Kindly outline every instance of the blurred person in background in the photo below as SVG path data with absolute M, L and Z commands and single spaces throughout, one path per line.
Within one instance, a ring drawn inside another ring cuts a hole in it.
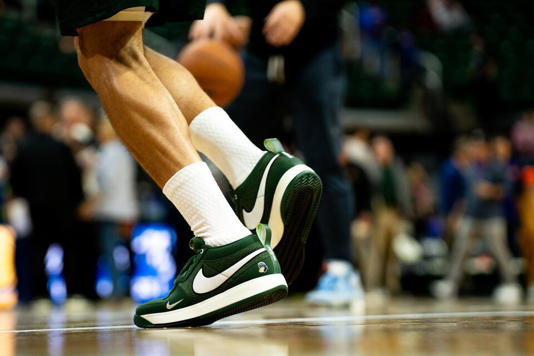
M 506 196 L 511 184 L 509 175 L 505 165 L 502 161 L 491 155 L 491 149 L 483 134 L 477 132 L 472 140 L 473 161 L 466 171 L 466 211 L 453 244 L 450 269 L 445 279 L 437 282 L 432 287 L 432 292 L 436 297 L 445 299 L 456 297 L 462 276 L 464 260 L 468 257 L 476 238 L 484 238 L 499 267 L 503 282 L 495 291 L 494 296 L 497 301 L 503 303 L 518 303 L 521 298 L 521 291 L 511 263 L 512 259 L 506 240 L 506 223 L 503 208 L 503 200 Z
M 87 142 L 92 141 L 95 122 L 93 110 L 80 98 L 72 96 L 62 100 L 59 107 L 59 115 L 60 121 L 57 129 L 57 133 L 70 147 L 71 145 L 76 152 L 80 142 Z
M 31 255 L 25 257 L 24 263 L 31 264 L 31 292 L 33 299 L 48 298 L 49 294 L 47 290 L 47 276 L 45 270 L 45 256 L 51 244 L 58 243 L 64 246 L 71 244 L 83 245 L 85 241 L 79 241 L 75 235 L 76 212 L 79 204 L 83 199 L 80 172 L 72 153 L 68 146 L 52 137 L 52 131 L 57 122 L 56 115 L 51 104 L 44 101 L 37 101 L 30 109 L 30 118 L 33 129 L 24 139 L 21 143 L 11 168 L 11 184 L 14 196 L 24 198 L 28 202 L 33 229 L 30 239 Z M 77 285 L 76 280 L 84 280 L 85 276 L 71 266 L 73 261 L 76 257 L 66 254 L 64 264 L 65 277 L 68 285 L 72 282 Z
M 478 122 L 485 127 L 498 127 L 500 121 L 503 108 L 503 104 L 499 93 L 498 80 L 499 69 L 497 61 L 487 47 L 486 41 L 482 35 L 478 33 L 473 33 L 470 37 L 472 47 L 470 60 L 468 70 L 470 77 L 470 95 L 472 99 L 476 115 L 480 118 L 485 118 Z
M 513 146 L 519 157 L 519 162 L 522 164 L 534 165 L 534 107 L 525 111 L 522 115 L 520 120 L 515 123 L 512 129 L 512 140 Z
M 413 161 L 407 168 L 407 175 L 410 188 L 413 210 L 414 233 L 416 237 L 422 236 L 426 230 L 428 220 L 435 212 L 435 207 L 436 199 L 430 183 L 430 179 L 428 173 L 422 164 Z
M 450 32 L 467 27 L 470 23 L 470 19 L 467 13 L 463 7 L 460 1 L 454 0 L 427 0 L 427 4 L 428 10 L 436 27 L 441 31 L 446 32 Z
M 527 295 L 527 300 L 530 302 L 534 302 L 534 166 L 527 166 L 523 168 L 521 176 L 522 186 L 522 191 L 518 203 L 518 207 L 520 218 L 520 235 L 521 251 L 526 263 Z
M 23 118 L 14 116 L 8 119 L 6 123 L 0 136 L 0 148 L 2 156 L 7 162 L 11 162 L 16 155 L 16 151 L 19 144 L 26 134 L 27 130 L 26 123 Z
M 503 199 L 503 209 L 506 225 L 507 243 L 513 256 L 520 256 L 519 243 L 517 237 L 517 228 L 520 224 L 517 207 L 517 198 L 518 186 L 520 186 L 520 169 L 512 158 L 512 147 L 510 139 L 504 136 L 496 136 L 491 141 L 492 154 L 495 160 L 499 162 L 504 168 L 509 181 L 510 187 L 505 191 L 505 195 Z
M 98 193 L 91 200 L 93 215 L 98 222 L 100 253 L 106 270 L 111 272 L 111 278 L 113 286 L 112 291 L 107 295 L 116 298 L 128 296 L 129 286 L 129 271 L 130 267 L 128 241 L 131 229 L 136 221 L 139 212 L 135 181 L 136 175 L 136 163 L 124 145 L 120 142 L 107 117 L 103 116 L 99 122 L 97 136 L 100 147 L 96 167 L 98 187 Z
M 233 20 L 224 5 L 224 1 L 216 0 L 207 6 L 204 20 L 194 22 L 189 37 L 196 39 L 212 36 L 218 39 L 233 38 L 244 42 L 250 37 L 243 55 L 245 69 L 245 81 L 243 89 L 237 99 L 227 107 L 228 114 L 253 142 L 259 146 L 265 136 L 277 137 L 280 132 L 280 120 L 290 113 L 298 145 L 308 165 L 321 177 L 323 184 L 323 193 L 317 219 L 325 250 L 326 271 L 320 279 L 317 288 L 307 295 L 307 300 L 314 304 L 337 306 L 346 305 L 363 305 L 363 296 L 359 276 L 352 265 L 350 227 L 353 214 L 352 189 L 344 174 L 339 158 L 342 144 L 342 129 L 340 121 L 340 111 L 343 98 L 343 64 L 338 41 L 338 16 L 345 1 L 302 1 L 292 0 L 246 1 L 251 26 L 241 26 Z
M 9 186 L 10 167 L 17 153 L 17 150 L 21 142 L 27 133 L 27 122 L 21 117 L 14 117 L 8 118 L 0 137 L 0 198 L 1 220 L 12 227 L 12 229 L 1 229 L 3 242 L 8 242 L 4 251 L 4 255 L 11 261 L 11 253 L 15 253 L 16 274 L 18 301 L 25 302 L 30 299 L 29 286 L 29 274 L 30 270 L 27 265 L 21 264 L 21 259 L 27 256 L 30 250 L 28 246 L 28 238 L 31 227 L 27 203 L 23 198 L 13 199 L 11 196 Z M 0 262 L 8 263 L 8 267 L 0 267 L 0 269 L 9 274 L 11 262 L 5 260 Z M 10 294 L 10 289 L 8 288 L 3 290 Z M 12 245 L 8 240 L 13 237 Z M 12 246 L 14 250 L 8 251 Z M 12 299 L 16 301 L 16 297 Z
M 81 99 L 76 97 L 69 97 L 61 102 L 59 106 L 59 117 L 60 121 L 57 131 L 61 133 L 60 139 L 71 147 L 78 165 L 81 169 L 82 177 L 82 185 L 85 196 L 89 197 L 95 195 L 98 191 L 96 172 L 97 150 L 94 131 L 95 123 L 94 114 L 90 107 Z M 82 210 L 82 219 L 85 212 Z
M 96 224 L 87 209 L 89 197 L 97 193 L 96 170 L 96 143 L 94 137 L 94 128 L 95 122 L 94 111 L 82 98 L 71 96 L 59 101 L 59 121 L 54 131 L 58 138 L 70 147 L 81 173 L 82 190 L 85 198 L 80 204 L 75 227 L 75 233 L 78 239 L 83 240 L 85 244 L 68 244 L 64 253 L 73 259 L 74 267 L 84 275 L 87 279 L 92 281 L 96 280 L 98 253 L 98 233 Z M 69 298 L 66 305 L 66 309 L 75 310 L 83 309 L 87 306 L 86 299 L 96 299 L 97 295 L 93 284 L 76 280 L 76 285 L 69 288 L 77 291 L 77 296 Z
M 465 171 L 470 163 L 470 142 L 467 138 L 461 137 L 454 142 L 452 156 L 441 165 L 440 172 L 440 209 L 445 219 L 445 224 L 443 237 L 447 242 L 451 242 L 456 234 L 460 220 L 463 215 L 465 207 L 465 198 L 466 190 Z
M 378 136 L 372 142 L 375 158 L 379 166 L 379 173 L 376 193 L 373 202 L 374 228 L 369 261 L 367 281 L 369 290 L 369 297 L 380 299 L 385 296 L 384 286 L 391 292 L 398 292 L 400 288 L 400 277 L 397 259 L 393 250 L 393 239 L 403 232 L 401 228 L 404 219 L 410 219 L 413 215 L 410 189 L 403 164 L 395 155 L 395 151 L 392 143 L 388 137 Z
M 0 209 L 5 212 L 5 205 L 8 198 L 8 190 L 9 168 L 16 155 L 18 146 L 26 134 L 26 124 L 23 118 L 19 117 L 10 117 L 6 122 L 0 135 Z M 1 216 L 0 220 L 4 221 L 4 214 L 0 214 Z
M 354 133 L 345 137 L 343 148 L 343 154 L 342 158 L 349 180 L 352 184 L 354 192 L 354 198 L 355 204 L 353 221 L 351 227 L 351 232 L 353 240 L 353 254 L 357 257 L 358 267 L 362 274 L 364 284 L 368 282 L 364 279 L 367 275 L 366 269 L 369 256 L 368 252 L 370 247 L 373 221 L 371 205 L 374 191 L 377 183 L 379 172 L 376 160 L 370 144 L 369 133 L 366 129 L 357 129 Z

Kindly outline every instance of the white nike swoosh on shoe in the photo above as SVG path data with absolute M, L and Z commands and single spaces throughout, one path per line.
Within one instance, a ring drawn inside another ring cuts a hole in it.
M 170 305 L 168 300 L 166 306 L 167 310 L 171 310 L 172 309 L 181 302 L 184 301 L 182 300 L 184 299 L 180 300 L 172 304 L 171 303 Z
M 193 291 L 198 294 L 202 294 L 210 292 L 220 286 L 248 262 L 255 257 L 266 250 L 264 247 L 254 251 L 237 262 L 222 272 L 214 276 L 210 277 L 205 277 L 202 269 L 199 270 L 195 277 L 193 281 Z
M 243 219 L 246 227 L 250 229 L 255 229 L 261 221 L 263 214 L 264 210 L 265 190 L 267 177 L 269 172 L 270 168 L 274 162 L 279 156 L 279 153 L 271 159 L 265 169 L 259 186 L 256 200 L 253 208 L 249 213 L 243 208 Z

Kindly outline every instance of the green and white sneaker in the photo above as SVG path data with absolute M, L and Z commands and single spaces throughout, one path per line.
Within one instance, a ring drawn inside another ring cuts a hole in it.
M 175 280 L 173 288 L 167 297 L 153 300 L 139 306 L 134 317 L 134 322 L 137 326 L 145 328 L 162 327 L 198 326 L 210 324 L 219 319 L 276 302 L 286 296 L 288 290 L 286 281 L 281 273 L 280 266 L 270 246 L 271 231 L 266 225 L 259 225 L 255 233 L 225 246 L 213 247 L 207 246 L 201 238 L 195 237 L 190 242 L 190 246 L 196 253 L 186 264 Z
M 243 183 L 233 192 L 232 197 L 236 214 L 249 229 L 253 229 L 259 223 L 267 224 L 273 231 L 272 245 L 281 265 L 282 273 L 290 285 L 301 271 L 304 260 L 305 245 L 312 224 L 318 209 L 322 188 L 322 184 L 319 176 L 299 159 L 283 151 L 281 143 L 276 139 L 265 139 L 264 144 L 267 151 Z

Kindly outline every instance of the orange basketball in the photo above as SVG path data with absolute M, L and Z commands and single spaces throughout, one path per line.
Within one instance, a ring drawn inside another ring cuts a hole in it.
M 244 80 L 244 69 L 242 61 L 237 51 L 224 42 L 210 39 L 206 39 L 193 42 L 184 47 L 177 58 L 178 62 L 191 72 L 201 86 L 217 105 L 223 106 L 231 102 L 239 93 L 242 88 Z

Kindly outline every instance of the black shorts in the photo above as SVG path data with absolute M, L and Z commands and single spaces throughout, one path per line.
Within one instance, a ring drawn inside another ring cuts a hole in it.
M 62 35 L 77 35 L 76 29 L 84 26 L 104 20 L 127 8 L 145 6 L 146 11 L 155 12 L 148 21 L 147 26 L 158 26 L 170 22 L 174 22 L 191 21 L 202 18 L 205 10 L 206 0 L 56 0 L 56 10 L 59 27 Z

